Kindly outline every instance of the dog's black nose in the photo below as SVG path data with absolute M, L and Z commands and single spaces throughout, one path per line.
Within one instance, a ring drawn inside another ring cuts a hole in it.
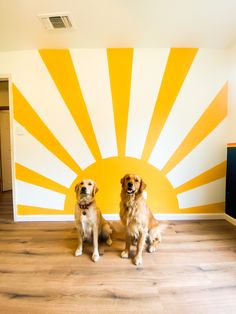
M 130 189 L 133 185 L 133 183 L 129 182 L 128 181 L 128 186 Z
M 86 187 L 82 187 L 81 190 L 82 193 L 86 193 Z

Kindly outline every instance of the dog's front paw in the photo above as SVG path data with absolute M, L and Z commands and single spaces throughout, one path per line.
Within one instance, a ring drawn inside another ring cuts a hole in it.
M 107 244 L 107 245 L 111 246 L 112 245 L 112 241 L 110 237 L 109 237 L 106 242 Z
M 148 248 L 148 252 L 151 253 L 155 252 L 156 251 L 156 247 L 154 245 L 150 245 Z
M 82 249 L 81 248 L 77 248 L 75 252 L 75 255 L 76 257 L 82 255 Z
M 93 253 L 92 258 L 93 261 L 96 262 L 98 261 L 100 257 L 99 254 L 100 253 Z
M 129 258 L 129 252 L 125 250 L 126 251 L 122 251 L 121 253 L 121 257 L 124 258 Z
M 137 256 L 139 255 L 135 256 L 133 261 L 136 266 L 138 266 L 142 264 L 142 256 Z

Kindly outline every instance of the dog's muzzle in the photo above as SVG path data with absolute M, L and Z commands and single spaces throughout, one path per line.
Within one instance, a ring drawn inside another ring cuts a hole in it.
M 131 194 L 130 195 L 134 193 L 135 191 L 133 184 L 130 182 L 128 182 L 127 187 L 127 192 L 126 190 L 127 194 Z
M 80 191 L 80 194 L 87 194 L 87 190 L 86 187 L 82 187 Z
M 134 191 L 133 188 L 128 188 L 126 192 L 127 194 L 131 195 L 135 193 L 135 189 Z

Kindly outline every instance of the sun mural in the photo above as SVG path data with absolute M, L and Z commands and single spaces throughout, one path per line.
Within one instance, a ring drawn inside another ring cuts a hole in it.
M 225 67 L 220 56 L 212 55 L 203 50 L 175 48 L 173 49 L 85 49 L 28 51 L 17 55 L 11 60 L 13 75 L 13 100 L 15 143 L 15 162 L 17 207 L 18 215 L 73 215 L 75 199 L 74 188 L 76 183 L 84 178 L 91 178 L 97 182 L 99 189 L 96 200 L 104 214 L 114 214 L 119 212 L 120 179 L 126 173 L 139 173 L 147 183 L 148 202 L 154 213 L 215 213 L 224 211 L 225 151 L 225 122 L 227 114 L 227 77 Z

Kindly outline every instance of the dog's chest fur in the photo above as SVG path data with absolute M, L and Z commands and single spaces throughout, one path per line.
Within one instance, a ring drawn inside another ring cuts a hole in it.
M 84 210 L 82 210 L 81 213 L 81 221 L 83 233 L 83 239 L 87 241 L 92 241 L 92 233 L 93 235 L 92 228 L 93 224 L 91 219 L 89 211 L 86 211 L 86 215 L 83 214 Z
M 76 204 L 75 211 L 75 220 L 76 224 L 79 228 L 81 235 L 84 241 L 88 241 L 91 242 L 93 237 L 93 227 L 96 222 L 97 224 L 97 221 L 96 208 L 92 207 L 90 207 L 86 209 L 81 209 L 78 204 Z
M 137 238 L 140 232 L 141 231 L 146 228 L 146 222 L 145 224 L 146 219 L 146 215 L 144 215 L 144 212 L 139 210 L 139 203 L 135 200 L 131 198 L 124 203 L 123 204 L 123 215 L 122 219 L 124 223 L 126 226 L 128 233 L 133 237 Z

